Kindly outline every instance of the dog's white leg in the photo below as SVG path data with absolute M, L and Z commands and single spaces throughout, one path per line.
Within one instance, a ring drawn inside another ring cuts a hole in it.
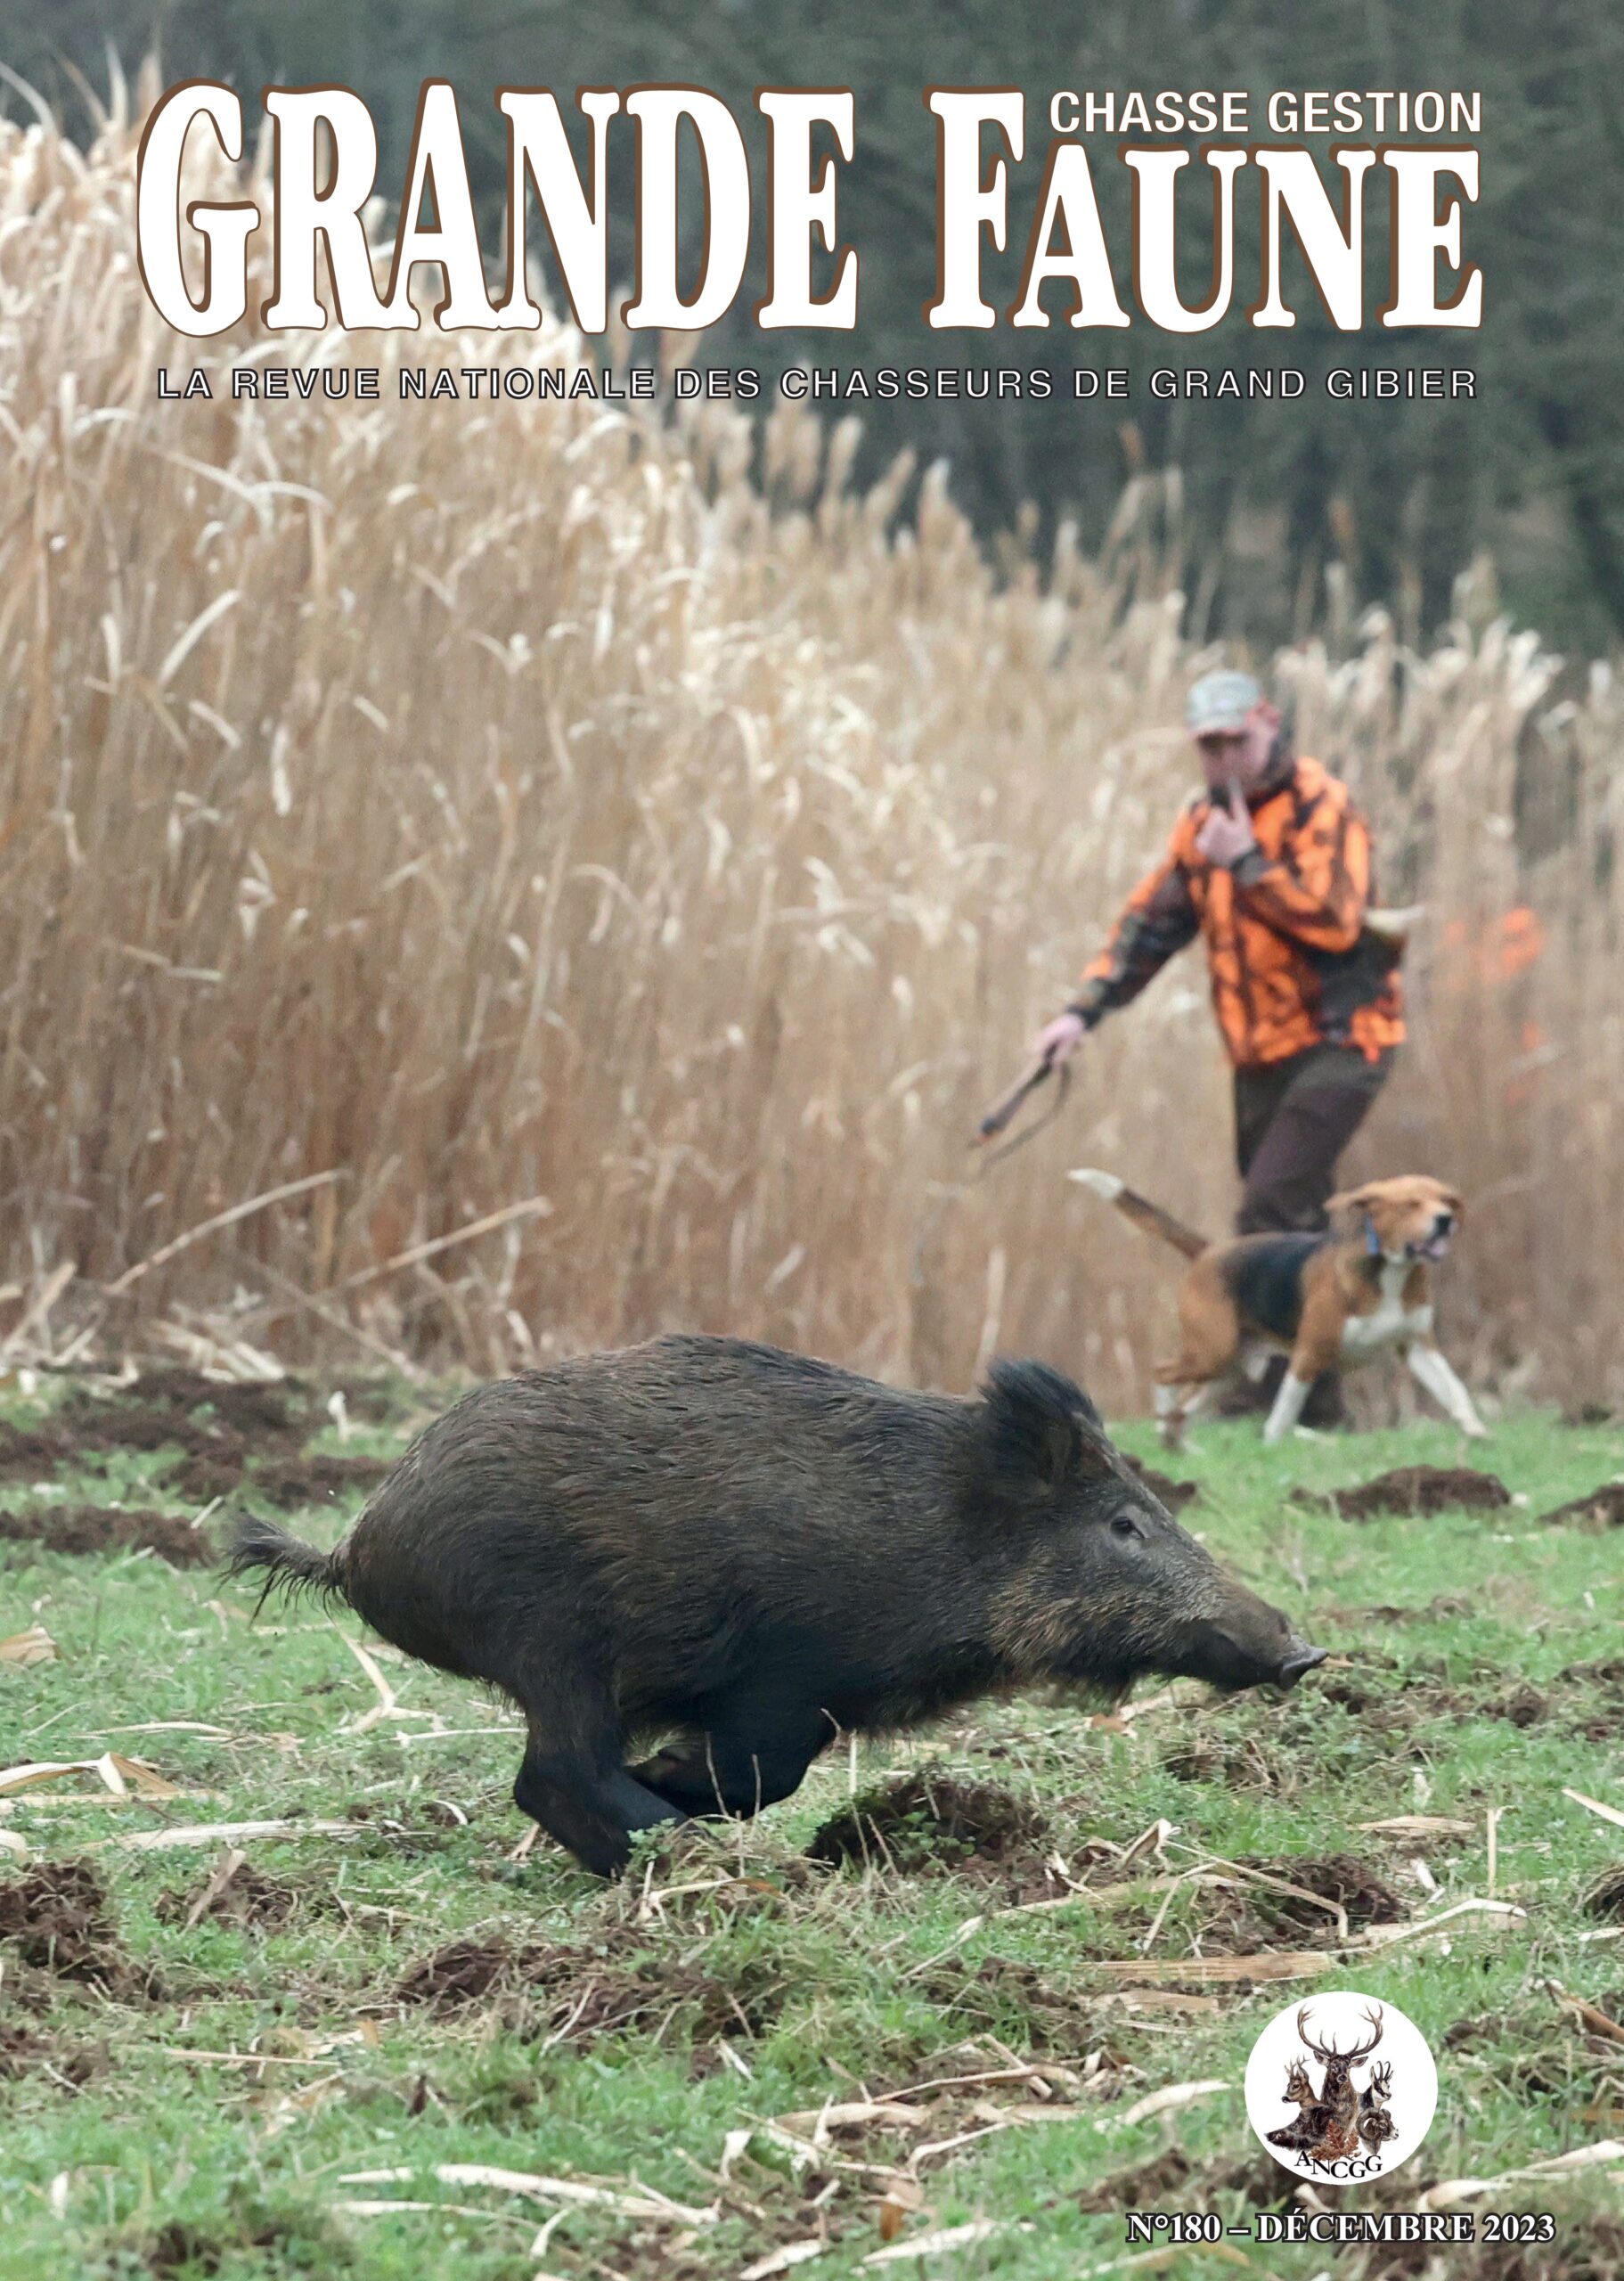
M 1434 1398 L 1466 1435 L 1475 1438 L 1487 1436 L 1488 1430 L 1479 1416 L 1468 1391 L 1438 1347 L 1418 1341 L 1409 1345 L 1405 1359 L 1416 1381 Z
M 1283 1379 L 1264 1430 L 1263 1439 L 1266 1444 L 1276 1444 L 1296 1427 L 1313 1380 L 1298 1378 L 1289 1368 Z
M 1239 1369 L 1246 1382 L 1258 1385 L 1266 1374 L 1276 1350 L 1259 1340 L 1243 1345 L 1238 1359 Z
M 1180 1446 L 1189 1389 L 1174 1385 L 1160 1384 L 1155 1388 L 1155 1410 L 1158 1423 L 1160 1441 L 1166 1449 L 1174 1450 Z
M 1210 1381 L 1190 1386 L 1159 1386 L 1156 1390 L 1155 1407 L 1163 1444 L 1170 1451 L 1183 1447 L 1184 1428 L 1188 1420 L 1204 1409 L 1212 1397 L 1215 1385 Z

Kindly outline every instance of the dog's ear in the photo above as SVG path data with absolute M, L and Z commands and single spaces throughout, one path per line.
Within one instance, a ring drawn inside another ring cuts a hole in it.
M 1464 1220 L 1465 1207 L 1464 1199 L 1458 1190 L 1444 1183 L 1438 1183 L 1440 1193 L 1439 1199 L 1443 1207 L 1452 1212 L 1457 1222 Z
M 1380 1199 L 1383 1183 L 1377 1180 L 1365 1183 L 1359 1188 L 1334 1196 L 1328 1201 L 1326 1208 L 1329 1216 L 1367 1211 L 1373 1204 Z

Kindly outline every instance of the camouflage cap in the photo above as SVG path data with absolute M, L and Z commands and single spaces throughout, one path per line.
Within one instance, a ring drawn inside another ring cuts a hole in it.
M 1237 670 L 1222 669 L 1207 674 L 1196 683 L 1187 695 L 1186 718 L 1187 728 L 1194 736 L 1238 732 L 1245 726 L 1247 715 L 1264 698 L 1260 683 L 1249 674 Z

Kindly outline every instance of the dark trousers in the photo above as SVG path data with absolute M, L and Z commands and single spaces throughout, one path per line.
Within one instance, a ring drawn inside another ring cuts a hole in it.
M 1326 1204 L 1334 1189 L 1337 1160 L 1361 1123 L 1390 1071 L 1391 1051 L 1371 1063 L 1356 1049 L 1322 1044 L 1274 1064 L 1234 1072 L 1236 1162 L 1245 1184 L 1236 1224 L 1237 1232 L 1318 1231 L 1326 1225 Z

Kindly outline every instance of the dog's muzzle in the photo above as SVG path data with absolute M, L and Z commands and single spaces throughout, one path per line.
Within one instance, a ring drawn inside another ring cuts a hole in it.
M 1412 1256 L 1433 1262 L 1440 1261 L 1447 1255 L 1455 1227 L 1454 1215 L 1440 1215 L 1426 1237 L 1410 1243 L 1407 1247 Z

